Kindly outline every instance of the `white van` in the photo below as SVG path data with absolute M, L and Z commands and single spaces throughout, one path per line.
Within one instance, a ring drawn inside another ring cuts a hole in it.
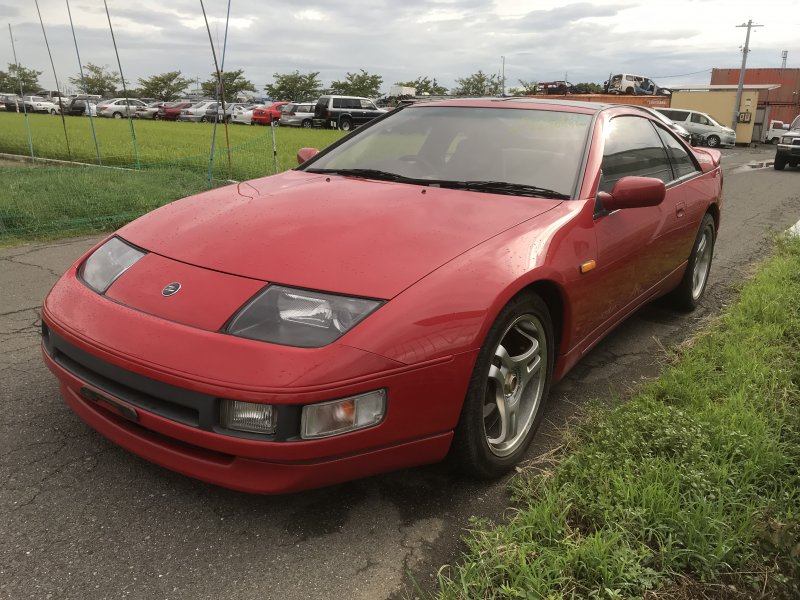
M 629 74 L 618 74 L 612 76 L 606 84 L 606 92 L 610 94 L 645 95 L 669 95 L 670 91 L 657 85 L 649 78 L 637 75 Z
M 707 114 L 695 110 L 655 108 L 660 112 L 676 123 L 682 126 L 689 131 L 697 142 L 706 144 L 710 147 L 725 146 L 734 146 L 736 142 L 736 134 L 734 130 L 720 124 Z

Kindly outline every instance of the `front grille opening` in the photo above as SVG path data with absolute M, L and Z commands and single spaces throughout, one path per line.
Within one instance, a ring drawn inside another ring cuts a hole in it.
M 92 385 L 141 409 L 177 422 L 194 427 L 199 427 L 199 414 L 197 410 L 168 401 L 139 391 L 112 380 L 98 373 L 79 363 L 60 351 L 56 349 L 52 356 L 55 362 L 80 379 Z

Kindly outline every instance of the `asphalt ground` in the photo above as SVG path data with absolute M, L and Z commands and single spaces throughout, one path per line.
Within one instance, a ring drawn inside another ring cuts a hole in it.
M 214 487 L 152 465 L 111 444 L 76 417 L 60 399 L 56 381 L 42 363 L 39 347 L 39 306 L 53 281 L 97 238 L 83 238 L 0 250 L 0 405 L 4 410 L 0 431 L 0 598 L 70 598 L 80 599 L 131 598 L 329 599 L 368 600 L 414 596 L 416 588 L 432 589 L 438 567 L 457 560 L 463 548 L 460 541 L 472 515 L 500 519 L 509 506 L 506 479 L 491 483 L 468 482 L 452 475 L 446 463 L 391 474 L 291 496 L 273 497 L 251 496 Z M 660 372 L 668 360 L 666 349 L 682 343 L 733 299 L 738 285 L 770 251 L 773 232 L 784 230 L 800 219 L 800 170 L 774 171 L 769 164 L 775 149 L 767 147 L 724 150 L 725 204 L 708 291 L 700 309 L 689 315 L 676 313 L 657 303 L 646 306 L 602 342 L 552 391 L 546 419 L 529 452 L 531 459 L 559 445 L 559 430 L 590 400 L 619 401 Z

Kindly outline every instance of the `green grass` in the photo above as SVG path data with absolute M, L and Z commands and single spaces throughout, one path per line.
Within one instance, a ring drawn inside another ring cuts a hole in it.
M 209 187 L 207 179 L 213 124 L 148 121 L 134 121 L 139 161 L 137 166 L 128 120 L 94 119 L 103 165 L 138 169 L 131 171 L 92 167 L 57 167 L 44 163 L 34 167 L 0 167 L 0 245 L 112 230 L 158 206 Z M 224 127 L 217 127 L 212 183 L 216 187 L 229 179 L 243 180 L 272 175 L 275 171 L 271 130 L 267 127 L 230 125 L 231 168 L 229 173 Z M 28 116 L 35 157 L 97 164 L 97 158 L 89 121 L 87 117 L 70 117 L 65 119 L 70 146 L 68 154 L 61 118 L 38 114 Z M 341 131 L 277 127 L 275 131 L 279 172 L 296 166 L 296 151 L 302 147 L 324 148 L 342 136 Z M 0 152 L 28 156 L 29 152 L 25 117 L 21 114 L 0 112 Z
M 134 171 L 85 167 L 0 167 L 0 245 L 10 245 L 23 241 L 49 239 L 112 230 L 149 211 L 170 201 L 208 189 L 207 181 L 190 171 L 177 169 L 153 169 L 146 171 Z
M 467 541 L 468 551 L 462 562 L 441 571 L 438 598 L 644 598 L 800 598 L 800 339 L 800 240 L 781 240 L 778 253 L 743 290 L 740 301 L 678 357 L 676 364 L 629 402 L 614 408 L 596 408 L 584 424 L 568 432 L 566 448 L 556 461 L 531 465 L 511 481 L 516 508 L 507 522 L 499 525 L 477 520 Z
M 139 165 L 143 168 L 179 168 L 194 171 L 200 176 L 205 176 L 208 168 L 212 137 L 213 125 L 207 123 L 167 122 L 133 119 L 138 149 Z M 216 133 L 214 178 L 242 180 L 274 174 L 272 138 L 270 128 L 230 124 L 228 128 L 232 159 L 232 170 L 228 178 L 227 153 L 224 127 L 218 124 Z M 70 149 L 68 154 L 61 117 L 33 113 L 28 118 L 35 157 L 75 161 L 97 164 L 97 156 L 92 135 L 90 119 L 86 117 L 69 117 L 65 119 Z M 93 119 L 103 164 L 128 167 L 137 166 L 128 121 L 104 118 Z M 331 130 L 276 127 L 275 132 L 279 167 L 280 171 L 296 166 L 296 151 L 304 146 L 324 148 L 343 135 L 341 131 Z M 0 152 L 29 156 L 27 129 L 24 114 L 0 112 Z

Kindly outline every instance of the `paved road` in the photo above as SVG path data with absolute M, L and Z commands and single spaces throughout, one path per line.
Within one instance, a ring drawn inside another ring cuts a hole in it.
M 439 565 L 456 560 L 461 550 L 459 540 L 471 514 L 499 518 L 509 501 L 504 481 L 486 485 L 458 480 L 441 465 L 397 473 L 289 497 L 255 497 L 215 488 L 151 465 L 114 446 L 82 423 L 59 399 L 55 381 L 39 359 L 38 304 L 55 279 L 94 240 L 89 238 L 0 250 L 0 401 L 4 410 L 0 430 L 0 598 L 145 598 L 328 599 L 368 600 L 405 597 L 413 578 L 423 589 L 432 586 Z M 723 222 L 709 288 L 703 307 L 692 315 L 678 315 L 658 305 L 647 306 L 601 344 L 553 391 L 546 421 L 531 451 L 531 457 L 557 444 L 559 428 L 589 399 L 617 399 L 657 373 L 665 361 L 663 348 L 681 342 L 731 298 L 733 287 L 769 249 L 770 230 L 783 230 L 800 219 L 800 172 L 746 166 L 772 157 L 772 148 L 725 150 L 726 195 Z

